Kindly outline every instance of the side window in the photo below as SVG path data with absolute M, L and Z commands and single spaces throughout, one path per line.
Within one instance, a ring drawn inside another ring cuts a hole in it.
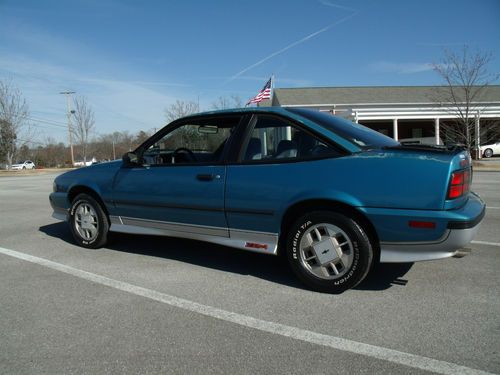
M 161 165 L 195 163 L 212 163 L 220 161 L 227 142 L 233 130 L 238 124 L 239 118 L 223 118 L 221 119 L 205 120 L 184 124 L 168 132 L 160 139 L 146 149 L 142 156 L 144 163 L 150 165 Z
M 285 120 L 270 116 L 259 116 L 254 129 L 242 157 L 243 161 L 291 159 L 305 158 L 323 155 L 324 154 L 339 155 L 338 151 L 310 134 L 303 131 Z

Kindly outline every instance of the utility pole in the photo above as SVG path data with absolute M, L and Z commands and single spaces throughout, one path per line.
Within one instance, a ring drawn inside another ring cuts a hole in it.
M 64 94 L 66 96 L 67 100 L 67 114 L 68 124 L 69 140 L 70 146 L 71 158 L 72 168 L 74 165 L 74 155 L 72 137 L 72 132 L 71 115 L 75 112 L 71 110 L 71 95 L 75 93 L 74 91 L 63 91 L 65 92 L 60 92 L 60 94 Z

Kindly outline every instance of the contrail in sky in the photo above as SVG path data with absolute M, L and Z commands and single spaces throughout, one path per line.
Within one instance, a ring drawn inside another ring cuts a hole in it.
M 327 6 L 340 9 L 345 10 L 352 12 L 358 12 L 354 9 L 349 7 L 343 6 L 336 4 L 330 2 L 326 0 L 320 0 L 320 3 L 326 6 Z
M 353 11 L 355 12 L 325 27 L 296 41 L 277 51 L 271 54 L 257 62 L 249 66 L 232 76 L 226 83 L 227 83 L 237 78 L 246 72 L 258 66 L 272 58 L 287 51 L 288 50 L 313 38 L 320 34 L 325 32 L 337 25 L 353 17 L 359 13 L 358 11 Z

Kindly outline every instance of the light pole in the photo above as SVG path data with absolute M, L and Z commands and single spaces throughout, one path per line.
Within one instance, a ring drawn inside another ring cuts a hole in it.
M 75 93 L 74 91 L 65 91 L 59 93 L 62 94 L 66 96 L 67 100 L 67 113 L 68 125 L 69 139 L 71 156 L 71 160 L 72 168 L 74 165 L 74 155 L 72 137 L 72 133 L 71 114 L 75 112 L 71 110 L 71 95 Z

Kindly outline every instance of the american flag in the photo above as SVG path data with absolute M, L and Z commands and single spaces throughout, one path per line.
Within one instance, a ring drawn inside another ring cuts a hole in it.
M 255 97 L 248 101 L 247 105 L 253 103 L 258 103 L 265 99 L 269 99 L 272 97 L 271 96 L 272 76 L 267 82 L 263 88 Z

